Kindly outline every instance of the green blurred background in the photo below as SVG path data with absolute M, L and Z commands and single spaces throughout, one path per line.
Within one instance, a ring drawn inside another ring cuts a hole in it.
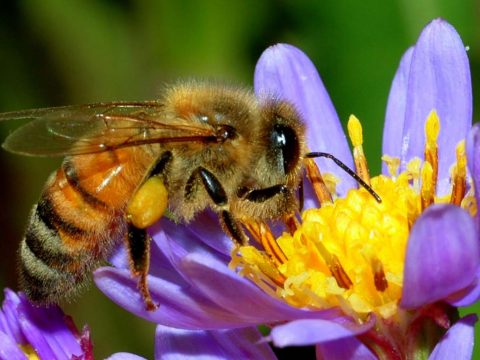
M 219 79 L 251 86 L 255 61 L 265 48 L 278 42 L 291 43 L 303 49 L 317 66 L 341 119 L 345 121 L 352 112 L 363 121 L 367 153 L 374 174 L 380 169 L 381 141 L 384 113 L 390 84 L 402 53 L 415 42 L 422 28 L 433 18 L 443 17 L 456 27 L 469 49 L 474 89 L 478 89 L 480 57 L 480 33 L 474 31 L 479 22 L 479 1 L 469 0 L 314 1 L 194 0 L 159 1 L 149 0 L 70 0 L 0 2 L 0 111 L 104 101 L 154 99 L 164 84 L 183 78 Z M 0 151 L 0 285 L 16 288 L 15 253 L 30 207 L 36 200 L 48 174 L 58 166 L 60 159 L 23 158 Z M 102 358 L 114 352 L 129 351 L 149 358 L 153 357 L 154 325 L 138 319 L 115 306 L 92 286 L 79 300 L 66 308 L 79 326 L 88 323 L 91 329 L 97 358 Z M 1 139 L 18 124 L 1 123 L 0 128 Z M 478 92 L 474 100 L 478 104 Z

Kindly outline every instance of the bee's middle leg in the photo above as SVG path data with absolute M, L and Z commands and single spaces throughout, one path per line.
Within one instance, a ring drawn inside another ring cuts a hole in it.
M 220 223 L 223 229 L 235 243 L 244 245 L 248 243 L 248 238 L 237 220 L 228 209 L 228 197 L 221 183 L 213 173 L 202 167 L 198 167 L 192 174 L 188 180 L 186 186 L 186 192 L 187 198 L 191 193 L 195 183 L 199 178 L 203 186 L 214 204 L 224 209 L 218 211 Z

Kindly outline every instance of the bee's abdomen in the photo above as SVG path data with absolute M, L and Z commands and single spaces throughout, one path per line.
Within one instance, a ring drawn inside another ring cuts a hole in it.
M 125 228 L 124 210 L 129 198 L 145 174 L 145 165 L 140 161 L 132 161 L 132 150 L 123 149 L 88 155 L 83 155 L 67 158 L 62 165 L 49 179 L 39 202 L 32 210 L 26 233 L 20 248 L 20 281 L 23 289 L 31 300 L 41 303 L 51 303 L 74 294 L 79 287 L 90 274 L 91 270 L 109 255 L 113 247 L 121 238 Z
M 65 297 L 69 297 L 78 290 L 78 286 L 85 281 L 86 271 L 80 271 L 80 264 L 91 264 L 90 254 L 78 252 L 73 253 L 66 248 L 58 231 L 51 221 L 56 215 L 46 221 L 45 212 L 49 202 L 42 199 L 40 203 L 33 208 L 27 230 L 20 247 L 20 259 L 19 270 L 21 288 L 32 301 L 39 303 L 54 303 Z M 72 225 L 64 223 L 65 228 Z M 69 231 L 73 230 L 72 226 Z

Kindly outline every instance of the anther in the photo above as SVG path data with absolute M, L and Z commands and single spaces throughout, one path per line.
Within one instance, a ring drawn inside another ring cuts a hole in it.
M 363 132 L 361 124 L 357 117 L 352 114 L 349 118 L 347 126 L 348 131 L 353 147 L 353 155 L 355 164 L 356 172 L 362 180 L 366 183 L 370 185 L 370 178 L 367 161 L 363 149 Z
M 330 263 L 328 265 L 330 271 L 334 277 L 338 285 L 339 286 L 345 289 L 348 289 L 352 287 L 353 283 L 346 272 L 345 271 L 338 258 L 334 255 L 332 255 Z

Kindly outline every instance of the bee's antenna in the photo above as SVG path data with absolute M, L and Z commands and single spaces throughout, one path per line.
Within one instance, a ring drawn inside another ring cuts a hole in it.
M 352 170 L 340 160 L 331 154 L 322 152 L 310 152 L 306 154 L 305 153 L 305 157 L 310 158 L 324 157 L 333 160 L 336 164 L 353 178 L 363 187 L 375 198 L 378 203 L 382 202 L 381 198 L 373 189 L 373 188 L 362 179 Z

